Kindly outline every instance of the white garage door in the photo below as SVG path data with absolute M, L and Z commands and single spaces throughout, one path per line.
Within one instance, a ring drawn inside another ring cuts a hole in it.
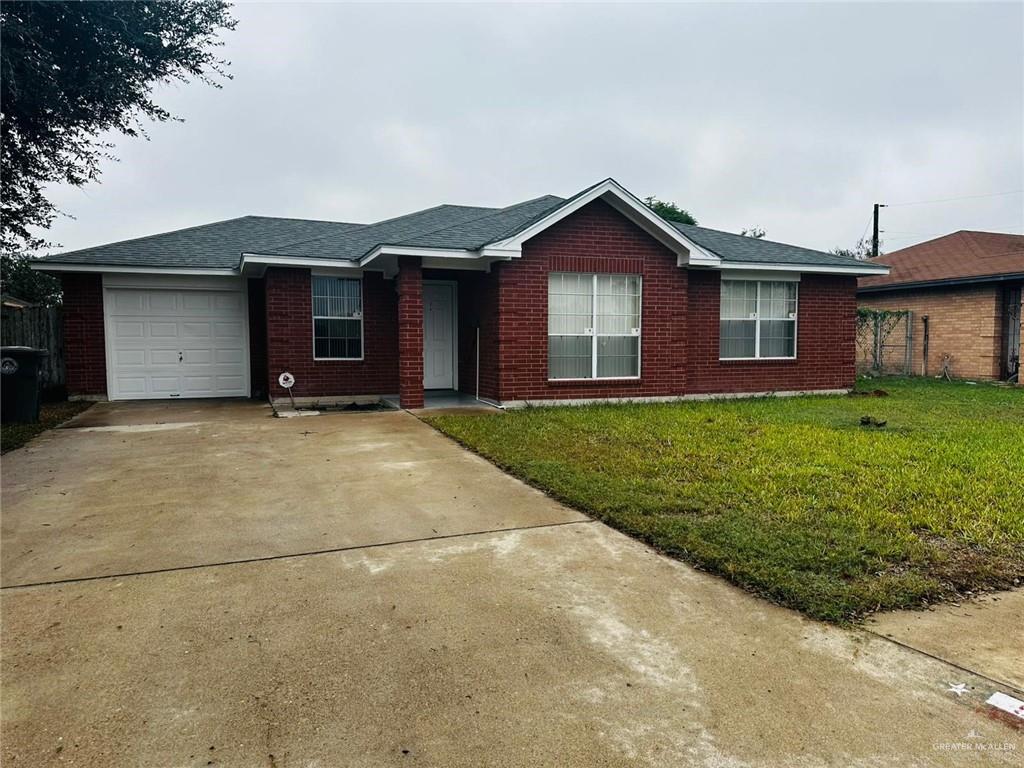
M 246 295 L 237 283 L 232 282 L 225 290 L 211 290 L 147 287 L 106 287 L 105 292 L 106 332 L 109 398 L 114 399 L 146 399 L 249 396 Z

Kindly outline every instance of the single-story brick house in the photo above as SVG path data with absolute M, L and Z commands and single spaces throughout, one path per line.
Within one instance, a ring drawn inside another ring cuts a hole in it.
M 421 407 L 425 390 L 458 390 L 498 404 L 616 399 L 664 399 L 722 394 L 847 390 L 854 382 L 856 277 L 889 269 L 803 248 L 665 221 L 611 178 L 566 199 L 546 196 L 498 209 L 447 204 L 369 225 L 250 216 L 47 257 L 35 267 L 59 275 L 63 284 L 68 389 L 73 396 L 118 399 L 250 396 L 284 398 L 278 375 L 292 372 L 296 398 L 345 401 L 398 394 L 403 407 Z
M 858 282 L 858 306 L 887 310 L 908 310 L 912 312 L 913 372 L 920 375 L 935 375 L 941 372 L 944 358 L 948 357 L 951 374 L 956 377 L 989 380 L 1018 378 L 1023 323 L 1022 292 L 1024 285 L 1024 236 L 992 232 L 960 231 L 868 260 L 892 268 L 888 275 L 862 276 Z

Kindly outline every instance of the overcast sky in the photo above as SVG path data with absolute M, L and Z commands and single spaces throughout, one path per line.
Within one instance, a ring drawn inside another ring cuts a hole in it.
M 118 162 L 105 164 L 102 182 L 82 189 L 51 189 L 55 202 L 75 219 L 58 219 L 48 237 L 72 249 L 249 214 L 369 222 L 442 203 L 500 206 L 545 194 L 567 195 L 611 175 L 636 194 L 676 201 L 706 226 L 729 230 L 758 225 L 773 239 L 821 249 L 852 245 L 868 228 L 872 202 L 900 203 L 984 195 L 975 199 L 892 207 L 882 212 L 887 251 L 962 228 L 1024 233 L 1024 4 L 871 4 L 757 5 L 369 5 L 273 3 L 235 6 L 238 28 L 224 36 L 234 78 L 221 91 L 198 83 L 159 89 L 158 101 L 186 122 L 151 125 L 150 141 L 116 138 Z

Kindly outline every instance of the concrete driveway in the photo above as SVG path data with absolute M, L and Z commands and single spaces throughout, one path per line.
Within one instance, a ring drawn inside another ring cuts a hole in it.
M 5 765 L 168 766 L 614 766 L 665 765 L 750 766 L 1020 764 L 1021 731 L 984 715 L 983 700 L 999 686 L 988 679 L 869 633 L 839 630 L 803 619 L 666 558 L 518 483 L 403 412 L 328 415 L 282 421 L 255 403 L 98 404 L 69 427 L 48 434 L 3 459 L 2 580 L 2 757 Z

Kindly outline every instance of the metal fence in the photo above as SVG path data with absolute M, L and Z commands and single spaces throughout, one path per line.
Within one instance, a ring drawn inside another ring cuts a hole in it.
M 857 327 L 857 373 L 911 375 L 913 361 L 912 312 L 908 310 L 877 310 L 869 308 L 859 308 Z
M 45 349 L 50 353 L 43 361 L 40 373 L 41 383 L 44 390 L 51 390 L 64 387 L 66 383 L 66 376 L 61 309 L 57 307 L 44 307 L 32 306 L 25 308 L 4 308 L 0 320 L 0 342 L 5 346 L 27 346 Z

